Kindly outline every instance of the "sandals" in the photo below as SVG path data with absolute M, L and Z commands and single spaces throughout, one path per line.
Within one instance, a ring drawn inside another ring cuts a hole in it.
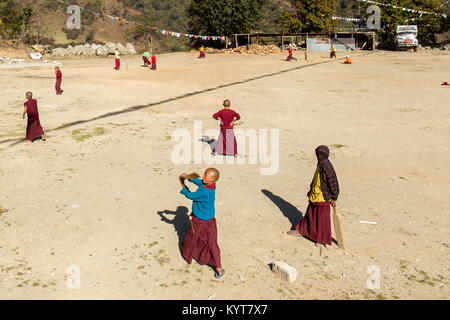
M 216 270 L 214 277 L 215 275 L 215 278 L 220 278 L 225 275 L 226 271 L 225 269 L 222 269 L 222 275 L 219 275 L 217 272 Z

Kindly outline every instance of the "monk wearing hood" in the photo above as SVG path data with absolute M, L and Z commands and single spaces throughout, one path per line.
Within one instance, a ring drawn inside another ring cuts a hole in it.
M 336 207 L 336 203 L 339 193 L 339 185 L 336 173 L 332 164 L 328 159 L 329 155 L 329 148 L 321 144 L 315 151 L 318 162 L 312 183 L 311 183 L 309 192 L 307 194 L 309 200 L 309 204 L 304 217 L 294 230 L 288 231 L 288 235 L 299 236 L 303 236 L 315 242 L 317 246 L 332 245 L 332 239 L 331 229 L 330 206 Z

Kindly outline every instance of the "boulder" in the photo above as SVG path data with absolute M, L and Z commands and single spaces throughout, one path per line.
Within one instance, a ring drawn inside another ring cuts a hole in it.
M 109 50 L 110 55 L 111 54 L 114 54 L 116 46 L 116 44 L 111 42 L 110 42 L 106 44 L 106 46 Z
M 127 54 L 132 55 L 136 55 L 136 50 L 134 46 L 130 43 L 128 43 L 126 44 Z
M 104 46 L 99 46 L 96 50 L 96 54 L 97 56 L 101 56 L 105 57 L 109 55 L 109 51 L 108 47 Z
M 70 55 L 70 51 L 68 49 L 62 48 L 56 48 L 52 50 L 52 54 L 56 56 L 60 56 L 64 57 L 65 56 Z
M 117 43 L 116 46 L 116 48 L 118 48 L 119 53 L 123 55 L 127 54 L 127 50 L 121 43 Z

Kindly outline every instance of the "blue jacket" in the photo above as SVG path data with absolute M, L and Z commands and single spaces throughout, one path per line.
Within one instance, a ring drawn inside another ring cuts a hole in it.
M 215 185 L 208 186 L 204 185 L 202 180 L 200 178 L 196 178 L 193 180 L 188 180 L 198 186 L 197 192 L 192 192 L 186 187 L 182 189 L 180 193 L 184 195 L 187 199 L 193 200 L 192 212 L 196 218 L 207 221 L 212 219 L 215 215 L 215 209 L 214 205 L 215 199 Z

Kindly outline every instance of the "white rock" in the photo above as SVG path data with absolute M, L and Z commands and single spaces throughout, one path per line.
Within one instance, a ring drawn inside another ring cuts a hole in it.
M 134 46 L 130 43 L 128 43 L 126 44 L 127 54 L 133 55 L 136 55 L 136 51 Z
M 295 281 L 297 277 L 297 270 L 293 267 L 287 264 L 286 262 L 282 261 L 277 261 L 273 263 L 271 267 L 273 272 L 282 276 L 288 281 L 291 282 Z

